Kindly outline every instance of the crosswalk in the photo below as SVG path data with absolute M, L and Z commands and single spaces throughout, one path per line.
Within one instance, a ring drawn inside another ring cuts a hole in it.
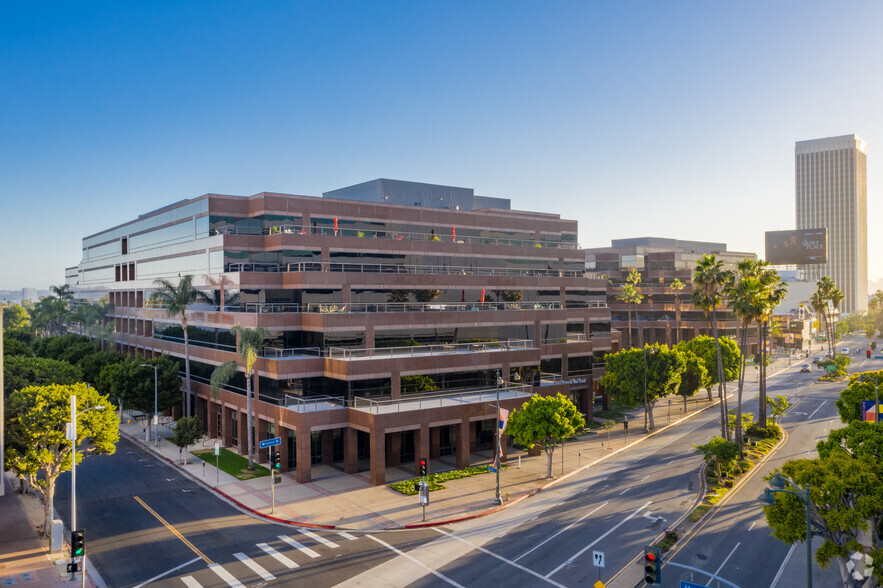
M 233 553 L 233 557 L 244 565 L 253 575 L 243 576 L 242 581 L 220 564 L 214 563 L 207 567 L 217 578 L 212 578 L 211 574 L 201 579 L 209 586 L 225 585 L 234 588 L 243 588 L 259 578 L 265 582 L 275 580 L 276 576 L 264 566 L 272 567 L 269 562 L 280 564 L 288 571 L 301 567 L 294 558 L 308 558 L 306 562 L 322 556 L 316 549 L 338 549 L 340 545 L 326 537 L 305 529 L 296 529 L 302 535 L 301 540 L 306 541 L 305 537 L 314 542 L 313 549 L 289 535 L 279 535 L 278 538 L 282 545 L 277 544 L 278 549 L 266 543 L 257 543 L 256 548 L 260 552 L 252 555 L 256 558 L 262 556 L 269 556 L 269 561 L 265 557 L 262 565 L 244 552 Z M 204 584 L 191 575 L 179 578 L 187 588 L 204 588 Z M 357 540 L 357 536 L 344 532 L 339 532 L 336 534 L 347 541 Z M 247 573 L 244 568 L 235 570 Z M 281 553 L 279 549 L 284 549 L 287 553 Z M 224 583 L 217 584 L 218 578 Z

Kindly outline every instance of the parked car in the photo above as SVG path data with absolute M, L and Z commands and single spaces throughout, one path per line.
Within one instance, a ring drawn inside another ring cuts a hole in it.
M 810 365 L 808 364 L 803 364 L 801 367 L 800 372 L 807 373 L 811 372 L 812 371 Z
M 822 358 L 819 356 L 817 356 L 812 359 L 813 363 L 818 363 L 822 361 Z
M 844 347 L 840 349 L 840 353 L 844 355 L 848 355 L 849 353 L 849 349 L 848 347 Z

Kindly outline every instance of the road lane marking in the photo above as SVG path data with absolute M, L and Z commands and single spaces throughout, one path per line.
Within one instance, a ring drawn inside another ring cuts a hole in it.
M 274 548 L 265 543 L 260 543 L 256 545 L 269 555 L 284 565 L 289 569 L 293 569 L 299 567 L 299 565 L 284 555 L 275 550 Z
M 638 481 L 642 482 L 647 479 L 647 478 L 651 476 L 649 474 L 645 476 L 640 480 Z M 669 463 L 671 463 L 670 461 Z
M 189 588 L 202 588 L 202 585 L 191 576 L 186 576 L 181 578 L 184 584 Z
M 228 572 L 219 564 L 212 564 L 208 567 L 214 572 L 232 588 L 245 588 L 233 575 Z
M 132 497 L 140 504 L 186 545 L 210 566 L 214 563 L 208 558 L 188 540 L 176 529 L 162 518 L 158 513 L 151 508 L 141 499 L 137 496 Z
M 298 528 L 298 531 L 306 536 L 310 537 L 316 541 L 325 545 L 331 548 L 338 548 L 339 545 L 331 541 L 326 538 L 307 530 Z
M 619 493 L 620 496 L 624 494 L 630 490 L 630 488 L 626 488 L 626 489 Z
M 338 535 L 348 540 L 355 540 L 358 538 L 357 537 L 353 535 L 346 532 L 338 532 Z
M 144 582 L 133 587 L 134 588 L 142 588 L 173 572 L 188 566 L 202 559 L 198 557 L 187 562 L 160 574 Z
M 397 554 L 404 557 L 451 585 L 460 588 L 466 588 L 446 576 L 424 564 L 415 558 L 387 543 L 369 534 L 366 537 L 378 543 Z
M 728 555 L 723 561 L 719 567 L 714 573 L 712 579 L 714 577 L 718 577 L 721 571 L 727 562 L 730 558 L 735 552 L 738 548 L 742 542 L 737 542 L 734 547 Z
M 610 502 L 605 502 L 584 515 L 571 524 L 566 527 L 535 546 L 521 555 L 512 560 L 513 562 L 517 561 L 528 554 L 572 527 L 608 504 Z
M 316 558 L 320 557 L 320 554 L 291 538 L 287 536 L 278 536 L 281 540 L 287 543 L 292 547 L 298 550 L 312 558 Z
M 509 560 L 485 548 L 474 544 L 460 537 L 455 534 L 438 528 L 434 528 L 435 531 L 446 536 L 464 543 L 475 549 L 480 551 L 533 576 L 550 584 L 560 588 L 565 588 L 564 586 L 548 578 L 543 576 L 536 572 L 517 563 L 513 560 Z
M 757 521 L 753 521 L 749 527 L 748 531 L 750 532 L 754 527 Z
M 784 560 L 772 582 L 769 588 L 775 588 L 775 587 L 780 579 L 797 546 L 797 543 L 793 543 Z
M 611 528 L 605 533 L 576 553 L 545 576 L 546 580 L 550 577 L 597 544 L 629 520 L 635 516 L 642 510 L 646 509 L 653 501 L 649 501 L 634 511 L 619 523 Z
M 827 401 L 828 400 L 823 400 L 820 404 L 807 418 L 807 420 L 810 420 L 821 408 Z
M 243 553 L 239 552 L 234 554 L 234 556 L 260 576 L 266 581 L 274 580 L 276 576 L 274 576 L 256 562 Z

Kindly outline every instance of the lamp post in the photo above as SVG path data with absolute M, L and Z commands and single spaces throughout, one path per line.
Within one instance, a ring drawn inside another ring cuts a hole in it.
M 500 472 L 501 466 L 500 453 L 501 449 L 499 424 L 500 422 L 500 389 L 503 384 L 500 370 L 497 370 L 496 385 L 496 420 L 494 425 L 495 431 L 496 451 L 495 455 L 496 469 L 496 483 L 495 496 L 493 502 L 494 505 L 501 505 L 502 501 L 500 491 Z
M 72 395 L 70 399 L 71 422 L 70 423 L 70 439 L 72 444 L 71 485 L 71 531 L 77 530 L 76 509 L 76 469 L 77 437 L 77 417 L 87 412 L 93 410 L 103 409 L 103 406 L 94 406 L 77 413 L 76 408 L 76 396 Z M 71 572 L 71 580 L 75 579 L 75 573 Z M 85 575 L 85 562 L 84 560 L 83 572 Z
M 765 506 L 771 506 L 775 504 L 775 500 L 773 493 L 779 492 L 791 494 L 797 497 L 805 504 L 806 510 L 806 533 L 807 555 L 807 587 L 812 588 L 812 548 L 811 507 L 810 484 L 806 485 L 804 490 L 777 472 L 774 477 L 770 480 L 769 485 L 773 488 L 765 488 L 763 494 L 758 497 L 758 502 Z M 796 490 L 789 490 L 785 489 L 786 483 L 791 485 Z
M 878 377 L 878 373 L 874 371 L 875 400 L 875 406 L 874 410 L 875 418 L 875 423 L 879 423 L 879 394 Z M 859 377 L 858 381 L 862 381 L 870 377 L 865 374 L 863 374 Z M 869 378 L 867 381 L 870 382 Z
M 152 367 L 154 371 L 154 381 L 155 403 L 153 419 L 154 417 L 154 437 L 155 447 L 158 447 L 158 431 L 157 424 L 158 402 L 158 392 L 157 394 L 158 386 L 158 365 L 140 364 L 141 367 Z

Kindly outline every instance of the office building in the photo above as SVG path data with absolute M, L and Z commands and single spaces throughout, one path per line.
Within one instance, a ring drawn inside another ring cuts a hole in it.
M 692 305 L 691 300 L 693 271 L 701 255 L 715 255 L 729 269 L 733 269 L 737 262 L 747 258 L 756 259 L 756 254 L 728 251 L 726 244 L 652 237 L 611 240 L 611 246 L 586 249 L 586 269 L 592 275 L 609 281 L 607 303 L 611 310 L 611 324 L 613 329 L 622 332 L 622 345 L 636 347 L 658 343 L 670 345 L 702 335 L 712 336 L 713 331 L 705 311 Z M 738 335 L 739 322 L 726 306 L 725 300 L 716 310 L 719 335 L 734 337 Z M 643 297 L 641 303 L 631 304 L 618 299 L 631 269 L 636 269 L 642 277 L 637 289 Z M 685 286 L 679 290 L 671 287 L 676 278 Z M 629 333 L 629 315 L 631 315 L 631 337 Z
M 796 229 L 827 228 L 828 248 L 828 263 L 806 265 L 806 279 L 813 282 L 824 276 L 830 276 L 845 295 L 841 305 L 840 312 L 849 313 L 867 310 L 868 287 L 867 266 L 867 181 L 866 150 L 864 141 L 854 134 L 797 142 L 795 146 Z
M 80 292 L 107 292 L 115 308 L 116 348 L 131 354 L 184 356 L 180 321 L 150 303 L 155 279 L 194 275 L 194 285 L 217 298 L 217 305 L 193 304 L 187 313 L 195 412 L 206 425 L 208 435 L 247 452 L 245 381 L 241 374 L 214 399 L 207 382 L 215 366 L 237 358 L 231 326 L 264 327 L 271 333 L 255 366 L 256 432 L 257 440 L 282 437 L 283 470 L 296 470 L 297 482 L 309 482 L 314 464 L 333 465 L 348 473 L 366 472 L 372 484 L 384 484 L 388 466 L 414 470 L 416 457 L 446 458 L 459 468 L 492 456 L 497 392 L 505 409 L 519 408 L 533 393 L 569 395 L 590 419 L 594 404 L 606 402 L 598 391 L 605 353 L 619 349 L 618 333 L 611 332 L 605 280 L 585 275 L 585 257 L 577 242 L 577 223 L 554 214 L 508 210 L 508 200 L 492 208 L 468 189 L 380 180 L 316 197 L 269 193 L 247 197 L 210 194 L 166 206 L 83 239 L 82 263 L 66 270 L 67 282 Z M 387 203 L 385 181 L 406 201 Z M 413 195 L 418 192 L 445 205 L 432 207 Z M 331 198 L 352 193 L 359 199 Z

